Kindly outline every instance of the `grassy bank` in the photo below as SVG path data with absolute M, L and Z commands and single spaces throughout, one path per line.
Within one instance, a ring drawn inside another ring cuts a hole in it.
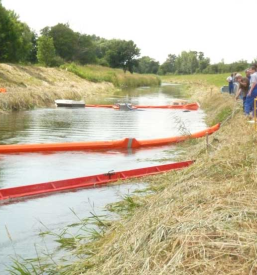
M 4 111 L 28 109 L 39 107 L 44 107 L 53 105 L 55 99 L 72 99 L 77 100 L 86 99 L 104 94 L 111 94 L 117 89 L 110 83 L 94 83 L 84 80 L 72 73 L 62 69 L 31 66 L 24 66 L 9 64 L 0 64 L 0 86 L 7 88 L 7 93 L 1 94 L 0 92 L 0 110 Z
M 228 73 L 225 73 L 221 74 L 206 74 L 186 75 L 170 75 L 162 76 L 161 78 L 163 82 L 168 81 L 169 81 L 177 83 L 184 83 L 198 85 L 213 85 L 217 87 L 221 87 L 227 85 L 227 81 L 226 80 L 229 75 Z
M 130 88 L 144 86 L 159 86 L 161 82 L 159 77 L 155 75 L 144 75 L 135 73 L 131 75 L 128 71 L 125 75 L 122 69 L 113 69 L 105 67 L 93 65 L 81 66 L 74 64 L 67 64 L 62 67 L 86 80 L 94 82 L 110 82 L 115 86 L 121 88 Z
M 59 99 L 87 100 L 102 95 L 112 94 L 117 91 L 117 87 L 132 87 L 158 85 L 160 84 L 160 79 L 154 76 L 124 74 L 121 70 L 115 70 L 98 66 L 87 66 L 83 67 L 74 65 L 69 65 L 64 68 L 48 68 L 32 66 L 25 66 L 6 64 L 0 64 L 0 87 L 5 87 L 8 93 L 0 94 L 0 112 L 3 111 L 27 109 L 38 107 L 46 107 L 54 104 L 54 100 Z
M 183 159 L 195 159 L 196 163 L 189 168 L 142 179 L 142 182 L 149 182 L 149 187 L 144 196 L 125 197 L 123 201 L 108 206 L 108 209 L 119 214 L 121 218 L 117 221 L 109 222 L 96 218 L 95 224 L 99 225 L 99 231 L 93 231 L 86 237 L 72 237 L 68 239 L 63 238 L 60 242 L 70 248 L 72 254 L 76 256 L 78 260 L 70 265 L 55 265 L 45 267 L 39 262 L 38 272 L 30 271 L 25 274 L 56 274 L 61 275 L 102 274 L 146 275 L 195 274 L 213 274 L 240 275 L 257 273 L 257 201 L 256 197 L 257 187 L 257 151 L 255 146 L 257 142 L 257 136 L 253 129 L 253 125 L 247 122 L 241 111 L 242 106 L 231 97 L 220 93 L 218 87 L 214 85 L 210 86 L 205 80 L 194 80 L 191 75 L 188 90 L 207 112 L 207 121 L 209 125 L 218 121 L 222 122 L 221 130 L 210 136 L 208 146 L 205 139 L 194 140 L 181 144 L 187 152 Z M 165 81 L 176 82 L 175 78 L 171 77 Z
M 80 259 L 65 270 L 60 268 L 60 274 L 78 275 L 83 274 L 143 274 L 147 275 L 166 274 L 257 274 L 257 206 L 256 202 L 257 182 L 256 169 L 257 165 L 256 134 L 253 129 L 253 125 L 247 123 L 241 111 L 241 106 L 235 103 L 233 98 L 220 93 L 218 88 L 210 88 L 207 84 L 199 85 L 197 78 L 195 85 L 192 77 L 190 92 L 194 91 L 194 95 L 202 104 L 207 111 L 209 123 L 220 119 L 220 113 L 227 113 L 221 117 L 223 121 L 221 129 L 210 137 L 208 148 L 205 139 L 200 140 L 192 146 L 190 142 L 181 146 L 188 146 L 187 156 L 183 156 L 188 159 L 196 159 L 195 164 L 190 168 L 153 177 L 142 180 L 150 183 L 152 195 L 142 196 L 135 196 L 115 205 L 109 206 L 111 210 L 121 213 L 121 219 L 115 222 L 96 240 L 83 244 L 78 244 L 73 253 L 80 255 Z M 225 109 L 232 109 L 229 114 Z

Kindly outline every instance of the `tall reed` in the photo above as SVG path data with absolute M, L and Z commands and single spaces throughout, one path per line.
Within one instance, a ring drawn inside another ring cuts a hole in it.
M 64 68 L 71 72 L 72 72 L 84 79 L 94 82 L 110 82 L 115 86 L 121 88 L 130 88 L 144 86 L 159 86 L 161 82 L 160 78 L 155 75 L 144 75 L 135 73 L 131 75 L 129 72 L 125 73 L 120 69 L 113 69 L 105 67 L 93 65 L 80 66 L 73 63 L 71 64 L 66 64 L 61 67 Z

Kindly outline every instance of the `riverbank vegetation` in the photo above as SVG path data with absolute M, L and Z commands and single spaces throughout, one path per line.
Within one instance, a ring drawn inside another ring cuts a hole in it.
M 95 241 L 79 246 L 78 251 L 85 252 L 88 256 L 71 265 L 67 274 L 168 274 L 253 274 L 257 273 L 256 255 L 256 227 L 257 206 L 255 195 L 257 189 L 256 166 L 257 168 L 256 135 L 253 126 L 247 122 L 241 111 L 240 103 L 235 103 L 234 98 L 220 93 L 218 87 L 200 84 L 197 79 L 195 84 L 191 82 L 191 90 L 207 112 L 208 123 L 218 119 L 219 115 L 228 107 L 233 111 L 225 116 L 220 130 L 209 137 L 209 143 L 204 139 L 200 140 L 192 147 L 189 143 L 186 158 L 196 160 L 195 164 L 188 168 L 180 171 L 166 173 L 162 175 L 142 179 L 142 182 L 149 182 L 152 194 L 145 196 L 135 196 L 131 199 L 123 202 L 125 213 L 119 221 L 115 221 L 102 237 Z M 118 209 L 120 214 L 122 205 L 108 207 L 113 210 Z M 133 207 L 128 207 L 132 200 Z M 170 81 L 175 81 L 171 76 Z
M 126 74 L 120 69 L 112 69 L 100 66 L 91 65 L 85 66 L 78 66 L 74 64 L 70 64 L 66 65 L 61 68 L 49 68 L 34 66 L 30 66 L 7 64 L 0 64 L 0 80 L 1 86 L 6 88 L 7 93 L 0 93 L 0 110 L 4 111 L 29 109 L 37 107 L 44 107 L 53 105 L 55 99 L 62 99 L 83 100 L 87 101 L 97 96 L 112 94 L 116 92 L 118 88 L 145 86 L 156 86 L 160 85 L 160 81 L 159 77 L 152 75 Z
M 206 88 L 220 88 L 225 85 L 227 85 L 227 81 L 226 80 L 229 74 L 225 73 L 221 73 L 223 74 L 202 74 L 182 75 L 169 75 L 161 76 L 162 83 L 163 82 L 168 82 L 172 81 L 172 83 L 183 83 L 189 86 L 192 84 L 195 85 L 201 85 L 206 86 L 206 85 L 210 86 Z M 244 73 L 244 72 L 239 71 L 239 73 L 245 74 Z
M 10 63 L 37 64 L 49 67 L 58 67 L 67 63 L 74 63 L 82 65 L 89 64 L 99 65 L 114 68 L 119 68 L 124 71 L 135 72 L 145 74 L 157 74 L 161 75 L 170 74 L 181 74 L 210 73 L 212 74 L 237 72 L 246 69 L 249 65 L 247 61 L 241 60 L 227 65 L 223 60 L 216 64 L 211 64 L 210 58 L 206 57 L 202 51 L 183 51 L 179 54 L 169 54 L 166 60 L 161 64 L 153 58 L 148 56 L 140 56 L 140 50 L 133 40 L 128 41 L 119 39 L 108 39 L 94 35 L 89 35 L 73 31 L 68 24 L 59 23 L 54 26 L 46 26 L 41 30 L 40 35 L 31 30 L 29 26 L 19 20 L 19 16 L 12 11 L 5 9 L 0 1 L 0 16 L 4 23 L 0 25 L 0 62 Z
M 162 83 L 159 77 L 155 75 L 130 74 L 124 74 L 121 69 L 113 69 L 101 66 L 92 65 L 82 66 L 77 65 L 73 63 L 74 64 L 70 64 L 64 65 L 62 67 L 86 80 L 94 82 L 110 82 L 115 86 L 121 88 L 132 88 L 146 86 L 158 86 Z
M 190 84 L 187 88 L 190 94 L 201 103 L 202 108 L 207 112 L 207 123 L 211 124 L 221 121 L 221 129 L 209 137 L 207 143 L 206 139 L 194 140 L 193 144 L 189 141 L 181 144 L 186 153 L 181 159 L 196 159 L 195 163 L 188 168 L 138 180 L 136 181 L 150 184 L 142 197 L 142 191 L 137 195 L 124 197 L 123 201 L 109 205 L 107 209 L 120 215 L 120 220 L 106 222 L 104 218 L 97 218 L 98 230 L 94 229 L 92 233 L 81 238 L 72 237 L 72 241 L 66 241 L 66 248 L 70 246 L 71 252 L 77 259 L 73 264 L 55 264 L 51 267 L 47 265 L 50 274 L 72 275 L 87 274 L 141 274 L 146 275 L 167 274 L 219 274 L 234 275 L 255 274 L 257 270 L 256 257 L 257 229 L 257 206 L 256 202 L 257 180 L 256 176 L 257 158 L 256 146 L 257 138 L 253 125 L 248 123 L 242 112 L 242 106 L 227 94 L 221 94 L 217 86 L 208 84 L 206 79 L 199 83 L 199 78 L 193 79 L 190 75 Z M 177 78 L 171 77 L 164 79 L 170 82 L 177 82 Z
M 7 91 L 6 93 L 0 93 L 0 110 L 5 111 L 30 109 L 37 107 L 45 107 L 54 105 L 54 100 L 59 99 L 87 100 L 93 97 L 105 94 L 111 94 L 115 92 L 115 87 L 110 83 L 105 82 L 103 83 L 95 83 L 87 81 L 79 77 L 72 73 L 65 70 L 54 68 L 48 68 L 32 66 L 26 66 L 7 64 L 0 64 L 0 74 L 1 86 L 5 87 Z

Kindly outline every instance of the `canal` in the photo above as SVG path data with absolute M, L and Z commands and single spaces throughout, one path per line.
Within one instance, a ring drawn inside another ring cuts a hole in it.
M 48 108 L 17 112 L 6 115 L 0 115 L 0 144 L 51 143 L 85 141 L 116 140 L 128 137 L 140 139 L 152 139 L 182 135 L 186 132 L 196 132 L 205 129 L 206 125 L 204 121 L 205 115 L 202 110 L 186 112 L 182 110 L 162 109 L 149 109 L 125 112 L 111 109 L 82 108 L 74 109 L 52 107 Z M 35 198 L 13 204 L 0 206 L 0 274 L 8 274 L 5 267 L 10 267 L 12 261 L 11 257 L 33 258 L 39 253 L 44 253 L 45 249 L 54 250 L 58 246 L 52 239 L 46 240 L 39 237 L 39 233 L 47 228 L 55 232 L 74 222 L 77 218 L 72 209 L 82 218 L 90 216 L 93 210 L 98 215 L 105 213 L 104 206 L 109 203 L 117 201 L 123 196 L 139 188 L 144 188 L 145 185 L 125 185 L 57 194 L 47 197 Z M 105 173 L 111 170 L 126 170 L 176 161 L 177 156 L 183 152 L 176 145 L 136 150 L 79 151 L 75 152 L 37 153 L 31 153 L 0 155 L 0 188 L 5 188 L 90 175 Z M 100 97 L 86 103 L 93 104 L 111 104 L 119 102 L 129 102 L 136 105 L 168 105 L 175 98 L 183 98 L 183 86 L 165 84 L 160 87 L 151 88 L 145 87 L 132 90 L 126 90 L 105 98 Z

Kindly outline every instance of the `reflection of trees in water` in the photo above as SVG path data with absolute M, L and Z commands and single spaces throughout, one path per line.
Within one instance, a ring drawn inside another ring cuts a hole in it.
M 153 87 L 148 87 L 130 88 L 118 90 L 110 97 L 105 96 L 101 97 L 94 98 L 90 98 L 87 100 L 87 104 L 113 104 L 121 102 L 128 102 L 128 103 L 135 99 L 135 98 L 144 96 L 145 97 L 153 96 L 154 95 L 160 93 L 174 97 L 180 98 L 183 97 L 183 92 L 184 88 L 183 85 L 166 85 L 164 84 L 163 86 Z
M 31 123 L 31 116 L 26 112 L 15 112 L 8 114 L 0 115 L 0 144 L 2 143 L 6 143 L 10 139 L 14 139 L 19 136 L 26 137 L 28 134 L 25 130 L 29 128 Z M 12 140 L 11 144 L 12 143 L 16 143 L 15 140 Z
M 56 130 L 60 128 L 71 128 L 72 126 L 72 120 L 70 116 L 68 115 L 63 114 L 61 115 L 52 113 L 36 122 L 40 128 L 42 128 L 52 130 Z
M 184 89 L 182 85 L 165 85 L 161 87 L 162 91 L 162 93 L 166 94 L 171 95 L 174 97 L 176 97 L 180 98 L 182 94 Z

